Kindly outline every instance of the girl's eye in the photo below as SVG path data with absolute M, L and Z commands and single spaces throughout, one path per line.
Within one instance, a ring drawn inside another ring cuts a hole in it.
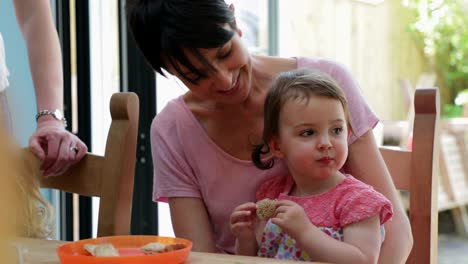
M 314 131 L 309 129 L 307 130 L 305 130 L 300 133 L 300 137 L 301 136 L 305 137 L 310 136 L 314 134 Z
M 343 128 L 341 127 L 337 127 L 339 128 L 334 128 L 333 131 L 334 134 L 339 135 L 343 132 Z

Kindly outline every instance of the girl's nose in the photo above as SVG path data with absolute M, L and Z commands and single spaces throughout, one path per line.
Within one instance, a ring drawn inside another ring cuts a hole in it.
M 326 150 L 331 148 L 332 146 L 332 145 L 330 141 L 328 136 L 324 136 L 320 137 L 318 144 L 318 146 L 317 146 L 319 150 Z

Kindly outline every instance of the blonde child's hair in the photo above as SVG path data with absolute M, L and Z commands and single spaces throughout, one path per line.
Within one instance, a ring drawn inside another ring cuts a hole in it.
M 38 176 L 31 173 L 30 167 L 22 157 L 20 148 L 13 143 L 14 141 L 9 134 L 0 125 L 0 166 L 2 170 L 0 177 L 0 195 L 2 210 L 4 214 L 0 223 L 1 228 L 0 235 L 4 235 L 8 236 L 15 235 L 23 237 L 40 238 L 44 239 L 49 238 L 54 234 L 53 229 L 52 208 L 48 202 L 44 199 L 40 192 L 39 180 Z
M 40 191 L 39 177 L 43 175 L 36 175 L 30 170 L 31 166 L 25 166 L 26 169 L 21 170 L 18 174 L 16 183 L 18 194 L 18 198 L 21 205 L 18 212 L 18 217 L 24 217 L 24 221 L 18 221 L 18 232 L 20 236 L 47 239 L 54 235 L 53 226 L 53 209 L 49 203 L 42 195 Z M 27 161 L 21 160 L 23 162 Z
M 13 142 L 15 142 L 7 126 L 6 127 L 8 116 L 3 112 L 5 106 L 0 103 L 0 168 L 2 168 L 0 175 L 0 237 L 5 236 L 12 236 L 16 235 L 25 237 L 40 238 L 50 238 L 53 234 L 52 208 L 48 202 L 44 199 L 40 192 L 39 175 L 35 175 L 30 164 L 28 164 L 21 154 L 22 149 Z

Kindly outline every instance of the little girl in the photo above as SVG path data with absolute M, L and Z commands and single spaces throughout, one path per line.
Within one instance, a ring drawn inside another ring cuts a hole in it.
M 381 226 L 393 216 L 392 206 L 389 200 L 369 186 L 351 176 L 340 171 L 346 161 L 348 153 L 348 137 L 351 132 L 346 100 L 343 93 L 334 80 L 324 74 L 307 70 L 297 70 L 283 73 L 276 79 L 267 97 L 264 108 L 264 121 L 263 144 L 257 146 L 252 155 L 253 162 L 259 169 L 269 169 L 274 165 L 275 159 L 283 159 L 291 174 L 271 179 L 261 185 L 257 193 L 257 199 L 269 198 L 277 199 L 274 216 L 264 222 L 255 216 L 256 204 L 251 202 L 238 206 L 233 212 L 230 219 L 231 230 L 236 238 L 236 254 L 253 255 L 282 259 L 309 260 L 337 263 L 377 263 L 383 236 Z

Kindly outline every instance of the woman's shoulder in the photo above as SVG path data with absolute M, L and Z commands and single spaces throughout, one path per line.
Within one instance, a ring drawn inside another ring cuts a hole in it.
M 346 66 L 342 63 L 332 59 L 321 57 L 297 57 L 297 68 L 306 68 L 315 69 L 331 75 L 336 78 L 336 75 L 350 75 L 350 72 Z
M 260 71 L 260 73 L 266 74 L 265 78 L 274 78 L 281 72 L 304 68 L 316 70 L 329 75 L 342 85 L 345 91 L 350 89 L 347 86 L 354 82 L 354 80 L 350 71 L 345 65 L 337 61 L 331 59 L 320 57 L 292 57 L 288 58 L 269 56 L 261 56 L 255 55 L 253 59 L 254 68 Z
M 191 122 L 190 112 L 187 108 L 183 99 L 183 96 L 179 96 L 179 97 L 172 99 L 167 104 L 153 119 L 151 127 L 151 133 L 154 134 L 169 133 L 173 133 L 175 128 L 180 126 L 182 124 L 187 124 Z
M 254 63 L 258 64 L 259 68 L 264 68 L 268 69 L 272 72 L 280 72 L 292 70 L 302 68 L 307 68 L 319 70 L 329 74 L 344 71 L 348 72 L 347 68 L 344 64 L 332 59 L 327 58 L 323 57 L 305 57 L 301 56 L 295 57 L 285 57 L 265 56 L 261 56 L 257 55 L 253 57 L 254 59 Z
M 275 78 L 279 73 L 287 71 L 295 70 L 297 67 L 297 60 L 294 58 L 288 58 L 272 56 L 254 55 L 252 58 L 252 68 L 257 77 L 257 78 L 264 79 L 270 81 Z

